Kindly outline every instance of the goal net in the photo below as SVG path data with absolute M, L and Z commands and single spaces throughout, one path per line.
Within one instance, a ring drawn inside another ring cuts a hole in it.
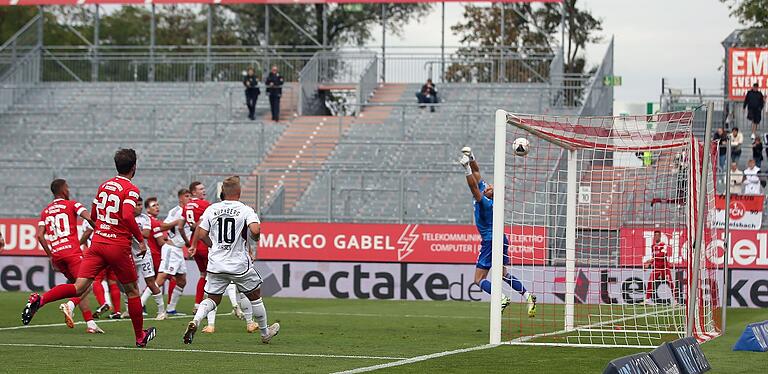
M 703 342 L 720 334 L 719 315 L 723 254 L 717 243 L 712 222 L 714 214 L 716 148 L 693 136 L 692 125 L 695 112 L 680 112 L 638 116 L 592 117 L 529 115 L 508 113 L 500 110 L 496 114 L 494 238 L 492 280 L 491 342 L 556 345 L 654 347 L 666 341 L 692 335 Z M 508 279 L 501 276 L 502 242 L 499 234 L 503 230 L 508 235 L 519 235 L 511 243 L 526 243 L 509 248 L 509 264 L 503 268 L 537 298 L 536 317 L 529 317 L 526 300 L 508 285 Z M 524 156 L 517 155 L 512 143 L 521 136 L 530 142 L 529 153 Z M 501 313 L 502 293 L 514 302 Z

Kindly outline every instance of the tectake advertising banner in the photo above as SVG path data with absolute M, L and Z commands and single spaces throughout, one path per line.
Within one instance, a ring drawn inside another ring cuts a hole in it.
M 754 83 L 758 83 L 761 90 L 764 95 L 768 96 L 768 89 L 765 88 L 768 81 L 768 49 L 752 48 L 731 48 L 728 52 L 729 56 L 728 73 L 728 96 L 729 100 L 743 101 L 747 91 L 751 89 Z
M 259 258 L 266 260 L 347 261 L 364 262 L 456 263 L 465 264 L 475 264 L 479 252 L 481 239 L 474 226 L 466 225 L 370 224 L 322 223 L 279 223 L 267 222 L 262 225 L 262 232 L 258 252 Z M 540 226 L 515 226 L 507 229 L 510 245 L 510 256 L 513 264 L 541 265 L 546 264 L 546 229 Z M 6 247 L 0 255 L 17 255 L 46 256 L 35 239 L 36 219 L 6 219 L 0 221 L 0 230 L 6 239 Z
M 744 230 L 731 230 L 731 252 L 729 258 L 729 266 L 733 269 L 759 269 L 768 270 L 768 231 Z M 642 266 L 643 263 L 651 258 L 651 247 L 653 243 L 653 234 L 656 229 L 650 228 L 622 228 L 620 232 L 620 266 Z M 657 229 L 662 232 L 662 241 L 671 247 L 667 254 L 669 260 L 673 267 L 683 269 L 687 264 L 686 252 L 684 248 L 688 247 L 687 236 L 683 230 Z M 715 248 L 710 251 L 711 255 L 707 259 L 709 264 L 713 266 L 721 266 L 724 262 L 724 234 L 723 230 L 716 230 L 716 239 L 711 242 Z
M 716 212 L 713 223 L 714 228 L 724 228 L 726 213 L 730 217 L 729 226 L 732 230 L 758 230 L 762 224 L 764 195 L 732 195 L 729 208 L 726 211 L 726 200 L 725 195 L 717 195 L 715 199 L 715 204 Z
M 263 292 L 267 296 L 355 299 L 430 300 L 488 301 L 490 297 L 473 284 L 475 266 L 468 264 L 353 263 L 346 262 L 267 261 L 257 261 L 255 266 L 264 279 Z M 579 303 L 592 304 L 635 304 L 643 301 L 651 271 L 634 268 L 576 268 L 575 300 Z M 42 291 L 64 282 L 64 277 L 52 270 L 47 258 L 0 256 L 0 291 Z M 529 290 L 537 295 L 540 303 L 563 303 L 565 298 L 565 267 L 533 266 L 525 269 L 513 268 L 512 272 Z M 731 284 L 729 290 L 731 306 L 742 307 L 768 307 L 768 282 L 765 271 L 735 270 L 731 272 Z M 705 297 L 721 294 L 722 274 L 718 272 L 714 281 L 704 285 Z M 657 284 L 654 294 L 657 302 L 668 303 L 673 295 L 668 285 Z M 679 294 L 686 283 L 685 271 L 675 269 L 672 273 L 673 282 Z M 197 279 L 199 274 L 193 262 L 189 261 L 187 279 Z M 184 294 L 194 294 L 195 288 L 187 285 Z M 505 292 L 515 298 L 515 292 L 505 285 Z

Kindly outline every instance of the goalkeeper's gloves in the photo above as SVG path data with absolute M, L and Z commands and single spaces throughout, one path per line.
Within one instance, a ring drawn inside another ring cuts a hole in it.
M 459 159 L 459 164 L 465 168 L 465 174 L 468 175 L 472 175 L 472 171 L 470 165 L 469 166 L 470 160 L 469 156 L 465 155 L 464 155 Z
M 469 161 L 475 161 L 475 157 L 470 147 L 463 147 L 461 151 L 461 152 L 469 158 Z

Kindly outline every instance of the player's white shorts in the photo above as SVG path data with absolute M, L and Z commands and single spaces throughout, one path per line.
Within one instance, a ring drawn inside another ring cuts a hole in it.
M 154 266 L 151 254 L 148 251 L 143 258 L 139 257 L 134 257 L 134 261 L 136 268 L 137 274 L 140 278 L 144 278 L 153 277 L 156 275 L 154 270 Z
M 165 243 L 161 249 L 161 260 L 158 271 L 164 273 L 171 275 L 183 274 L 187 274 L 186 262 L 183 253 L 183 248 L 176 247 Z
M 204 289 L 207 294 L 216 295 L 221 295 L 225 293 L 227 287 L 232 283 L 236 286 L 238 291 L 242 293 L 248 293 L 260 287 L 262 283 L 262 279 L 259 273 L 252 267 L 248 271 L 241 275 L 221 274 L 207 273 L 206 280 L 206 284 Z

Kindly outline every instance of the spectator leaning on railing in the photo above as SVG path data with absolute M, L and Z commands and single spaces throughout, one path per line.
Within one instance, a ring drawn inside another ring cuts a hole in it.
M 713 141 L 718 141 L 718 170 L 723 171 L 725 166 L 727 154 L 727 135 L 722 127 L 718 127 L 713 137 Z
M 742 193 L 744 180 L 744 175 L 742 171 L 738 169 L 737 164 L 733 162 L 730 167 L 730 184 L 729 182 L 730 193 L 733 195 L 738 195 Z
M 756 165 L 754 160 L 748 160 L 748 167 L 743 171 L 744 177 L 744 195 L 761 195 L 761 185 L 760 180 L 758 174 L 760 170 Z

